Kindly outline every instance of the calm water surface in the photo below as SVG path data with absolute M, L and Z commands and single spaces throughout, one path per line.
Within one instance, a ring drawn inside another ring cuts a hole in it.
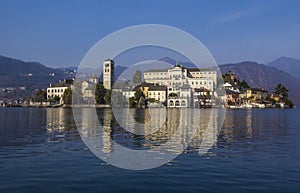
M 196 147 L 192 146 L 186 152 L 167 164 L 155 169 L 143 171 L 134 171 L 119 169 L 105 163 L 93 155 L 82 141 L 74 123 L 71 109 L 66 108 L 48 109 L 14 108 L 0 109 L 0 192 L 98 192 L 212 192 L 299 192 L 300 188 L 300 109 L 282 110 L 278 109 L 228 110 L 224 125 L 219 135 L 217 144 L 204 156 L 199 156 Z M 133 148 L 137 148 L 144 144 L 148 144 L 147 140 L 126 135 L 122 136 L 116 127 L 112 126 L 110 135 L 115 137 L 117 141 Z M 110 113 L 107 109 L 97 109 L 100 119 Z M 111 151 L 108 145 L 106 151 Z

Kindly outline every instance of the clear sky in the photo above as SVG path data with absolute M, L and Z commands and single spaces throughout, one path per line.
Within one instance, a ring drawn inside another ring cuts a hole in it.
M 211 0 L 206 1 L 192 0 L 129 0 L 117 1 L 109 0 L 105 1 L 85 0 L 78 1 L 74 0 L 0 0 L 0 54 L 28 61 L 38 61 L 51 67 L 78 65 L 87 51 L 98 41 L 116 30 L 133 25 L 144 24 L 163 24 L 173 26 L 188 32 L 200 40 L 210 51 L 218 63 L 238 62 L 244 60 L 250 60 L 265 63 L 284 55 L 300 59 L 300 1 L 253 0 L 249 1 Z

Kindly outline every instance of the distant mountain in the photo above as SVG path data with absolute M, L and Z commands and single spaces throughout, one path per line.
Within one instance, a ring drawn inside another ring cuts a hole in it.
M 277 84 L 281 83 L 287 87 L 290 91 L 289 94 L 291 99 L 297 103 L 300 103 L 300 81 L 294 77 L 289 74 L 278 69 L 274 67 L 256 63 L 257 62 L 242 62 L 240 63 L 220 65 L 220 69 L 223 74 L 229 71 L 235 74 L 235 76 L 241 80 L 245 80 L 251 87 L 260 87 L 272 92 Z
M 300 60 L 288 57 L 283 56 L 283 57 L 278 58 L 271 62 L 266 65 L 271 66 L 278 68 L 277 69 L 281 70 L 290 74 L 294 77 L 300 79 Z
M 191 63 L 187 62 L 185 62 L 177 61 L 173 59 L 168 57 L 164 57 L 164 58 L 159 59 L 159 61 L 162 61 L 172 65 L 174 65 L 178 62 L 181 66 L 182 65 L 187 68 L 194 68 L 197 66 Z
M 0 87 L 18 87 L 23 86 L 32 89 L 39 88 L 43 88 L 47 87 L 50 83 L 54 83 L 61 79 L 65 78 L 64 71 L 59 69 L 55 69 L 47 67 L 37 62 L 27 62 L 3 56 L 0 56 Z
M 77 71 L 78 67 L 76 66 L 69 66 L 65 67 L 60 67 L 59 69 L 63 70 L 64 71 L 75 71 L 73 70 Z

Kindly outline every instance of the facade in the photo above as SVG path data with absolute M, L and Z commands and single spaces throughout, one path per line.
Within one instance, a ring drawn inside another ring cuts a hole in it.
M 59 103 L 62 104 L 64 103 L 63 98 L 62 98 L 64 93 L 66 89 L 71 88 L 73 91 L 73 88 L 74 78 L 72 79 L 68 79 L 60 80 L 54 87 L 51 83 L 50 85 L 47 89 L 47 100 L 50 100 L 59 97 L 60 99 Z
M 231 84 L 227 82 L 222 86 L 227 90 L 230 90 L 236 92 L 240 92 L 239 88 L 235 85 L 234 86 Z M 232 78 L 232 75 L 231 76 Z
M 81 82 L 81 89 L 82 97 L 85 102 L 89 104 L 91 104 L 95 103 L 95 87 L 97 82 L 90 82 L 90 80 L 97 80 L 95 79 L 89 79 L 89 81 L 85 81 Z
M 155 101 L 164 102 L 166 101 L 167 97 L 167 87 L 163 86 L 155 85 L 157 86 L 153 85 L 155 86 L 149 86 L 147 96 L 150 99 L 154 99 Z
M 167 106 L 171 108 L 174 107 L 189 107 L 194 106 L 193 97 L 193 90 L 190 86 L 185 84 L 181 87 L 174 88 L 170 87 L 168 87 L 168 99 Z
M 88 80 L 88 82 L 95 84 L 99 83 L 99 79 L 96 77 L 90 77 Z
M 246 97 L 247 99 L 251 99 L 255 101 L 259 101 L 267 97 L 268 92 L 265 90 L 261 88 L 250 88 L 246 90 Z
M 171 68 L 165 69 L 155 69 L 149 70 L 144 72 L 144 80 L 145 82 L 167 87 L 167 94 L 166 99 L 168 107 L 198 107 L 202 105 L 198 104 L 202 101 L 202 103 L 208 104 L 208 101 L 211 105 L 212 103 L 211 95 L 208 100 L 203 98 L 201 99 L 198 98 L 196 90 L 203 89 L 207 90 L 209 93 L 213 93 L 217 86 L 217 73 L 215 70 L 207 69 L 190 68 L 186 68 L 177 64 Z
M 195 107 L 202 108 L 209 108 L 216 104 L 214 102 L 212 99 L 212 95 L 213 95 L 211 91 L 207 89 L 203 88 L 198 88 L 200 89 L 195 89 L 194 96 L 194 101 Z
M 135 87 L 133 93 L 128 91 L 124 93 L 124 91 L 123 90 L 123 95 L 128 96 L 129 94 L 133 96 L 134 96 L 134 92 L 138 89 L 141 89 L 145 97 L 151 100 L 152 98 L 154 101 L 161 102 L 165 102 L 167 99 L 167 87 L 165 86 L 161 86 L 156 84 L 148 83 L 147 83 L 144 82 L 139 85 Z M 127 96 L 126 98 L 128 98 Z
M 104 60 L 103 65 L 103 85 L 105 89 L 111 90 L 113 86 L 114 78 L 114 61 L 110 59 L 106 59 L 108 60 Z
M 128 89 L 122 91 L 123 97 L 124 95 L 127 100 L 132 97 L 134 97 L 135 91 Z
M 180 87 L 184 85 L 188 85 L 193 89 L 202 87 L 208 89 L 212 91 L 216 88 L 217 82 L 217 72 L 214 70 L 206 69 L 190 68 L 186 68 L 180 65 L 176 64 L 175 66 L 168 69 L 155 69 L 149 70 L 144 72 L 144 81 L 148 83 L 152 83 L 164 86 L 173 87 Z
M 51 86 L 47 88 L 47 100 L 50 100 L 56 98 L 54 97 L 59 97 L 60 99 L 60 104 L 64 103 L 63 102 L 62 96 L 63 96 L 65 90 L 69 88 L 70 87 L 64 86 L 59 86 L 51 87 Z

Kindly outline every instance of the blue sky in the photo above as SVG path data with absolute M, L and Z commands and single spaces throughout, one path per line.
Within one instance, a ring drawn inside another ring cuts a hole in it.
M 300 59 L 300 1 L 278 1 L 274 0 L 258 1 L 204 1 L 192 0 L 188 1 L 164 0 L 139 0 L 117 1 L 99 1 L 89 0 L 85 1 L 67 0 L 25 0 L 0 0 L 0 54 L 28 61 L 38 61 L 48 66 L 63 66 L 78 65 L 87 51 L 98 41 L 113 32 L 125 27 L 141 24 L 163 24 L 173 26 L 188 32 L 197 38 L 207 47 L 218 63 L 238 62 L 244 60 L 250 60 L 265 63 L 284 55 Z

